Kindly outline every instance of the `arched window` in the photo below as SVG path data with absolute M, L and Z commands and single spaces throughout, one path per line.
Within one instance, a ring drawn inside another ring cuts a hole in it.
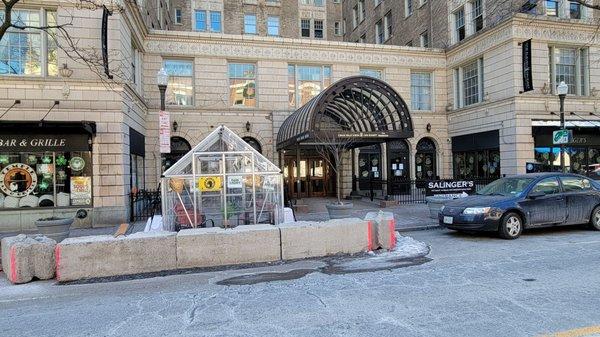
M 416 179 L 431 180 L 437 179 L 437 170 L 436 159 L 437 161 L 436 152 L 436 148 L 435 144 L 432 139 L 428 138 L 422 138 L 417 144 L 417 151 L 415 157 L 415 173 Z
M 243 137 L 242 139 L 258 152 L 262 154 L 262 147 L 259 141 L 256 139 L 252 137 Z
M 170 139 L 171 144 L 170 148 L 172 152 L 162 154 L 162 173 L 178 161 L 182 157 L 191 150 L 190 144 L 187 140 L 182 137 L 175 136 Z

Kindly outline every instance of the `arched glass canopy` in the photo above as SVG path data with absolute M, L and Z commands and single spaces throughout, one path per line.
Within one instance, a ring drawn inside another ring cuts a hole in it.
M 299 145 L 318 145 L 321 139 L 327 139 L 352 140 L 353 148 L 375 143 L 385 142 L 390 140 L 411 138 L 414 134 L 412 121 L 408 107 L 399 94 L 388 84 L 378 79 L 365 76 L 353 76 L 338 81 L 315 97 L 287 118 L 282 125 L 277 136 L 277 149 L 281 150 Z

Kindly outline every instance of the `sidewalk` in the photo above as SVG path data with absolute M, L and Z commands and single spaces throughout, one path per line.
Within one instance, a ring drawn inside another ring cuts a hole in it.
M 391 207 L 381 208 L 378 201 L 371 202 L 368 198 L 353 201 L 354 207 L 353 216 L 363 219 L 368 212 L 378 211 L 393 212 L 396 222 L 396 229 L 399 231 L 407 231 L 433 229 L 439 227 L 438 221 L 429 217 L 429 210 L 426 204 L 403 204 Z M 309 212 L 296 212 L 296 217 L 298 221 L 321 221 L 329 219 L 328 213 L 325 205 L 336 201 L 336 198 L 307 198 L 302 200 L 302 203 L 308 205 Z
M 372 202 L 367 198 L 353 201 L 354 207 L 353 216 L 363 219 L 368 212 L 378 211 L 393 212 L 396 222 L 396 230 L 403 232 L 418 230 L 434 229 L 439 227 L 437 220 L 429 218 L 429 211 L 426 204 L 407 204 L 384 208 L 380 208 L 378 202 Z M 306 198 L 301 201 L 308 206 L 309 212 L 296 212 L 296 219 L 299 221 L 324 221 L 330 219 L 325 204 L 335 202 L 335 198 Z M 113 235 L 117 228 L 117 224 L 116 226 L 97 228 L 83 228 L 71 229 L 70 233 L 70 237 L 76 237 L 96 235 Z M 131 233 L 143 231 L 145 226 L 145 221 L 139 221 L 134 224 Z M 20 233 L 0 233 L 0 238 L 13 236 Z

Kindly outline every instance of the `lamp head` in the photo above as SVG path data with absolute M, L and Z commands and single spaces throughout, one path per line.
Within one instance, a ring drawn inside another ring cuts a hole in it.
M 557 94 L 560 95 L 567 95 L 569 87 L 568 86 L 564 81 L 561 81 L 559 85 L 557 87 Z
M 164 68 L 162 68 L 158 71 L 157 76 L 157 84 L 160 86 L 167 86 L 168 84 L 168 79 L 169 77 L 167 73 Z

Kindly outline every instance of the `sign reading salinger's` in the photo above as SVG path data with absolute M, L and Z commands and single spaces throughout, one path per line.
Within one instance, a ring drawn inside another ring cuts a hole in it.
M 443 195 L 454 195 L 459 196 L 464 193 L 471 194 L 475 192 L 475 185 L 474 181 L 470 180 L 440 180 L 436 181 L 431 181 L 427 183 L 426 188 L 426 196 Z
M 0 135 L 0 152 L 12 152 L 35 151 L 90 151 L 89 139 L 87 135 L 79 134 L 45 135 L 11 134 Z

